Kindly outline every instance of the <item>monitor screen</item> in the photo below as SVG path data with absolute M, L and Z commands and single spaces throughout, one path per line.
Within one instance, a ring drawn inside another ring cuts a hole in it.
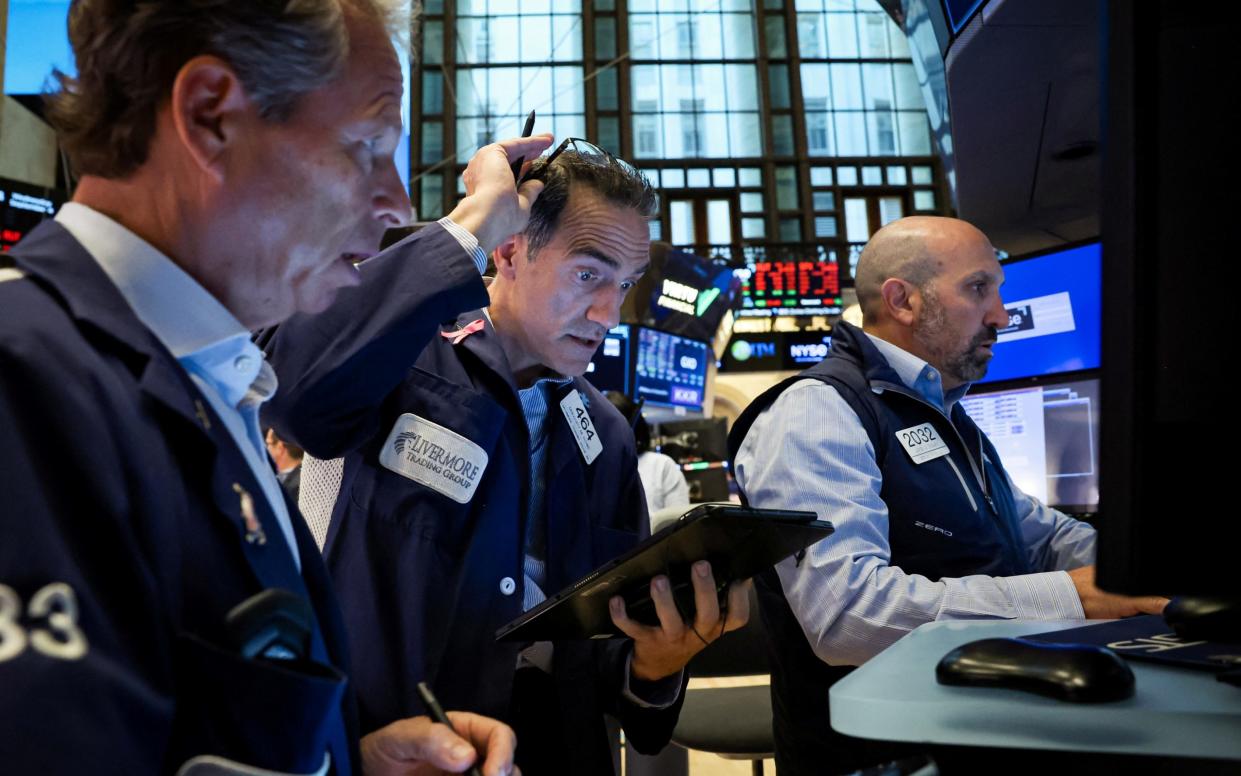
M 727 421 L 723 418 L 714 417 L 662 422 L 657 425 L 652 442 L 661 452 L 675 459 L 682 464 L 701 461 L 718 462 L 728 460 L 727 437 Z
M 708 343 L 645 327 L 637 327 L 637 354 L 634 373 L 634 398 L 643 400 L 652 405 L 700 408 L 704 400 L 708 359 L 712 357 Z
M 7 252 L 41 221 L 52 217 L 63 200 L 55 191 L 0 178 L 0 252 Z
M 984 381 L 988 382 L 1098 368 L 1100 363 L 1101 306 L 1101 251 L 1097 242 L 1004 262 L 1005 282 L 1000 292 L 1009 316 L 1009 325 L 999 331 L 993 358 Z
M 585 378 L 602 392 L 615 391 L 629 395 L 630 354 L 630 325 L 622 324 L 608 331 L 586 370 Z
M 802 315 L 819 315 L 838 314 L 842 308 L 839 264 L 833 260 L 783 260 L 755 262 L 735 271 L 741 282 L 741 316 Z
M 1079 379 L 1043 381 L 1039 384 L 998 390 L 975 390 L 961 400 L 962 406 L 995 447 L 1007 472 L 1021 490 L 1062 511 L 1094 514 L 1098 509 L 1098 464 L 1100 405 L 1100 383 L 1098 377 L 1083 377 Z
M 739 286 L 733 268 L 721 263 L 717 263 L 680 249 L 669 249 L 659 270 L 650 270 L 652 285 L 648 308 L 644 320 L 662 330 L 700 339 L 712 340 L 724 316 L 734 305 Z

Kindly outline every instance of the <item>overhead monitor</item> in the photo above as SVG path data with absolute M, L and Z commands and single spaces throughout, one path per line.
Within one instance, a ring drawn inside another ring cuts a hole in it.
M 636 327 L 637 333 L 633 397 L 652 405 L 699 409 L 704 402 L 708 360 L 713 357 L 707 342 L 645 327 Z
M 602 392 L 615 391 L 628 395 L 630 386 L 630 325 L 621 324 L 608 331 L 587 368 L 585 378 Z
M 814 260 L 788 260 L 756 261 L 735 272 L 741 283 L 741 316 L 810 315 L 825 315 L 838 314 L 843 306 L 840 281 L 839 264 L 833 260 L 818 259 Z
M 1075 379 L 1045 378 L 1036 383 L 994 390 L 974 390 L 961 400 L 962 407 L 987 436 L 999 454 L 1005 469 L 1021 490 L 1062 511 L 1079 514 L 1093 514 L 1098 511 L 1099 494 L 1098 471 L 1099 466 L 1100 382 L 1096 376 L 1081 375 Z
M 993 358 L 983 383 L 1098 368 L 1100 364 L 1101 295 L 1101 252 L 1097 241 L 1011 260 L 1002 264 L 1006 280 L 1000 292 L 1009 318 L 1008 325 L 999 331 Z

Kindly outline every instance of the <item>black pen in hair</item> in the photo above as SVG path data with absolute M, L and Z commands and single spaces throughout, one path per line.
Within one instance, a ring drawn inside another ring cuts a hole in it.
M 424 682 L 418 682 L 417 690 L 430 715 L 435 722 L 443 724 L 456 733 L 454 727 L 428 685 Z M 480 769 L 475 765 L 468 770 L 469 776 L 482 776 Z
M 521 136 L 522 138 L 529 137 L 532 133 L 535 121 L 535 110 L 531 110 L 527 117 Z M 525 160 L 524 155 L 512 163 L 511 168 L 515 181 L 519 181 L 522 166 Z

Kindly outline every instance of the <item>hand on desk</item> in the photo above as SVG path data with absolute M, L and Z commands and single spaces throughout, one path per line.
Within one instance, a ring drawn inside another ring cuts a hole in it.
M 742 627 L 749 619 L 749 590 L 752 583 L 748 580 L 731 584 L 728 589 L 726 611 L 721 615 L 714 579 L 709 562 L 699 561 L 693 565 L 692 574 L 696 612 L 693 624 L 684 621 L 677 608 L 667 577 L 660 575 L 651 580 L 650 594 L 661 625 L 648 626 L 628 618 L 623 599 L 617 595 L 609 601 L 612 622 L 634 641 L 631 669 L 634 677 L 644 681 L 655 681 L 674 674 L 683 669 L 694 655 L 725 633 Z
M 1095 565 L 1090 565 L 1071 570 L 1067 572 L 1075 587 L 1087 619 L 1116 619 L 1141 614 L 1161 614 L 1169 599 L 1155 596 L 1135 597 L 1113 594 L 1102 591 L 1095 584 Z
M 399 720 L 364 737 L 361 741 L 362 771 L 367 776 L 435 776 L 439 774 L 463 773 L 481 756 L 486 756 L 481 769 L 484 776 L 520 776 L 520 771 L 512 763 L 517 738 L 510 727 L 494 719 L 471 713 L 448 711 L 448 715 L 457 733 L 425 716 Z

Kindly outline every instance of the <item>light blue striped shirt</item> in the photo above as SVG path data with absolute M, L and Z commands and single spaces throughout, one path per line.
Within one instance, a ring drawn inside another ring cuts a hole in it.
M 853 410 L 834 388 L 812 378 L 796 382 L 757 418 L 736 455 L 736 478 L 751 504 L 758 507 L 813 511 L 836 526 L 835 534 L 811 547 L 799 565 L 792 557 L 776 566 L 787 599 L 817 656 L 833 665 L 856 665 L 864 662 L 919 625 L 936 620 L 994 618 L 1017 619 L 1081 619 L 1085 617 L 1074 586 L 1065 571 L 1094 562 L 1095 529 L 1046 506 L 1022 492 L 1009 478 L 1031 564 L 1042 572 L 1010 577 L 972 576 L 934 581 L 891 565 L 887 509 L 880 496 L 882 477 L 870 439 Z M 938 370 L 896 346 L 868 334 L 906 386 L 946 414 L 968 389 L 965 385 L 944 394 Z

